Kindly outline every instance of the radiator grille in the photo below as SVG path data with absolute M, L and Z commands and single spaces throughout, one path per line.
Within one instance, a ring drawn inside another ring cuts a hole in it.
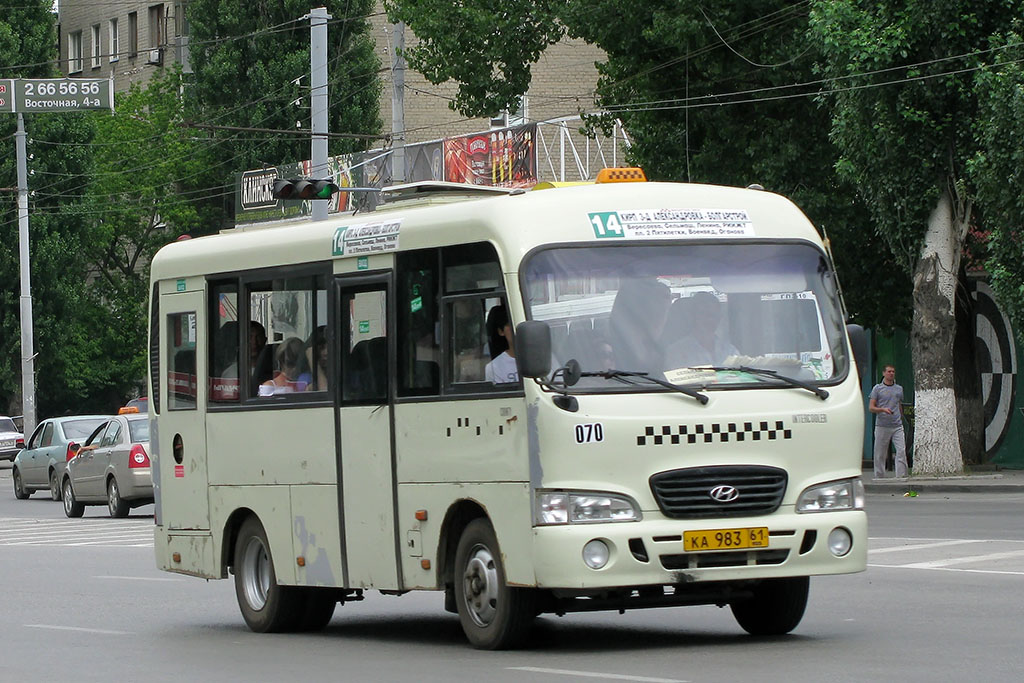
M 787 483 L 787 472 L 782 469 L 764 466 L 709 466 L 668 471 L 653 475 L 650 479 L 651 489 L 662 512 L 670 518 L 679 519 L 765 515 L 777 510 L 785 494 Z M 732 502 L 722 502 L 711 497 L 711 491 L 720 486 L 734 487 L 738 495 Z

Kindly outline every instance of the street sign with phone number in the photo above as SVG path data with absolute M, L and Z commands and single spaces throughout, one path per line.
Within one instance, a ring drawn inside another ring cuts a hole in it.
M 58 112 L 113 109 L 113 88 L 110 79 L 1 79 L 0 84 L 0 112 Z

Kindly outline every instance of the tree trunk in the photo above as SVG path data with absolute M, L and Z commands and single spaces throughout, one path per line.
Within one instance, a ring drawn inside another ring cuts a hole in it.
M 942 193 L 928 221 L 928 228 L 914 272 L 914 310 L 911 337 L 915 382 L 914 475 L 940 475 L 963 473 L 963 459 L 960 446 L 954 380 L 955 297 L 963 240 L 966 233 L 967 212 L 948 187 Z
M 983 464 L 986 459 L 985 436 L 985 419 L 981 380 L 977 361 L 975 313 L 974 302 L 965 268 L 960 264 L 956 301 L 956 331 L 954 343 L 954 388 L 957 405 L 957 416 L 960 447 L 964 462 L 967 466 Z

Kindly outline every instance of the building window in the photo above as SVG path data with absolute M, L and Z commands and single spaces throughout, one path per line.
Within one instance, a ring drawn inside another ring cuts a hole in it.
M 136 57 L 138 53 L 138 19 L 137 12 L 132 12 L 128 14 L 128 57 Z
M 108 45 L 109 61 L 114 62 L 118 60 L 119 56 L 118 18 L 113 18 L 109 20 L 108 27 Z
M 82 35 L 81 31 L 68 34 L 68 73 L 74 73 L 81 72 L 83 67 L 82 52 Z
M 91 67 L 95 69 L 101 67 L 101 42 L 100 25 L 96 24 L 91 27 Z
M 164 27 L 164 8 L 162 4 L 149 7 L 149 48 L 157 48 L 163 46 L 166 42 Z

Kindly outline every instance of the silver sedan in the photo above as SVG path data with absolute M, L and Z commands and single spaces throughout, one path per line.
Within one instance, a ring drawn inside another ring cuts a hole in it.
M 69 517 L 81 517 L 85 506 L 107 504 L 110 517 L 126 517 L 131 508 L 154 502 L 151 467 L 149 456 L 149 424 L 147 414 L 125 414 L 113 417 L 96 429 L 79 452 L 68 463 L 61 487 L 65 514 Z
M 52 500 L 61 500 L 61 482 L 67 461 L 77 452 L 78 446 L 84 443 L 95 429 L 112 417 L 99 415 L 69 416 L 48 419 L 39 424 L 25 447 L 15 458 L 12 475 L 14 482 L 15 494 L 18 499 L 26 499 L 35 491 L 49 489 Z

